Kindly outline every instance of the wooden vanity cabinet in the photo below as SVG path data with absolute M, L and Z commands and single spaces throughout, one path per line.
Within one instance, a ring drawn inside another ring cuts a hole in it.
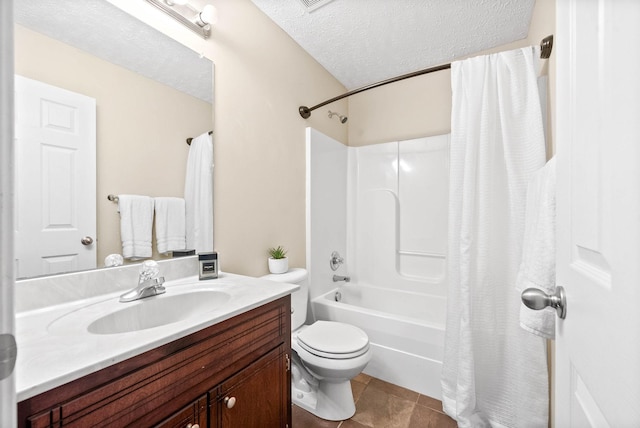
M 187 406 L 176 414 L 161 423 L 157 426 L 164 428 L 202 428 L 209 427 L 208 418 L 208 398 L 206 395 Z
M 129 426 L 175 428 L 235 427 L 286 428 L 291 426 L 290 357 L 290 295 L 277 300 L 192 334 L 18 403 L 18 428 L 71 427 L 122 427 Z
M 288 399 L 288 386 L 286 373 L 288 365 L 286 354 L 283 349 L 277 349 L 262 358 L 251 366 L 226 381 L 209 394 L 210 400 L 211 419 L 217 418 L 217 426 L 226 428 L 239 427 L 282 427 L 288 424 L 288 415 L 287 407 Z

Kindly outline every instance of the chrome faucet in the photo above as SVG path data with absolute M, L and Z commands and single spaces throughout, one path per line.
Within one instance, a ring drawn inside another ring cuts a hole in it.
M 338 281 L 350 282 L 350 278 L 349 276 L 345 276 L 333 275 L 333 282 L 340 282 Z
M 164 281 L 164 277 L 155 277 L 157 278 L 143 279 L 141 278 L 137 287 L 127 292 L 120 296 L 120 302 L 129 302 L 165 293 L 166 289 L 163 285 Z

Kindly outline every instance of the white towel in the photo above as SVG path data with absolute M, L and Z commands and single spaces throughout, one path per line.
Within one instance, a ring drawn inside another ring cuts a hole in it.
M 555 208 L 556 174 L 554 157 L 547 164 L 534 174 L 528 186 L 522 261 L 520 266 L 516 284 L 519 291 L 532 287 L 540 289 L 548 294 L 553 294 L 555 290 Z M 555 327 L 556 313 L 555 309 L 548 307 L 541 310 L 533 310 L 522 304 L 520 310 L 520 324 L 522 328 L 536 335 L 551 339 L 555 339 Z
M 151 257 L 152 253 L 152 230 L 154 202 L 152 198 L 147 196 L 131 195 L 119 195 L 119 207 L 121 227 L 121 236 L 123 251 L 123 257 L 134 260 Z
M 185 202 L 183 198 L 169 197 L 155 197 L 155 223 L 157 246 L 159 254 L 165 254 L 173 250 L 180 250 L 186 248 L 185 209 Z
M 211 137 L 207 132 L 193 139 L 190 148 L 187 162 L 185 186 L 186 222 L 186 248 L 195 249 L 197 253 L 213 251 L 213 145 Z

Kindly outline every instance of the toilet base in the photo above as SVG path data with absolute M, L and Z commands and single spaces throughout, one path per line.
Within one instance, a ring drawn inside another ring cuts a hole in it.
M 317 388 L 313 388 L 308 392 L 298 388 L 292 381 L 292 399 L 293 403 L 306 410 L 318 417 L 326 420 L 339 421 L 348 419 L 355 414 L 355 405 L 352 392 L 350 380 L 339 382 L 335 382 L 319 381 Z

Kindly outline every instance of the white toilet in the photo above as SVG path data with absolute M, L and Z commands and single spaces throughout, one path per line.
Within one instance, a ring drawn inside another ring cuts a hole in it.
M 300 285 L 300 289 L 292 294 L 291 306 L 292 316 L 292 335 L 291 342 L 293 351 L 291 372 L 292 376 L 292 402 L 324 420 L 345 420 L 354 415 L 355 409 L 350 380 L 361 372 L 372 358 L 367 334 L 357 327 L 343 323 L 328 321 L 317 321 L 310 325 L 305 325 L 309 294 L 308 290 L 307 271 L 297 267 L 283 274 L 272 274 L 261 277 L 272 281 L 294 283 Z

